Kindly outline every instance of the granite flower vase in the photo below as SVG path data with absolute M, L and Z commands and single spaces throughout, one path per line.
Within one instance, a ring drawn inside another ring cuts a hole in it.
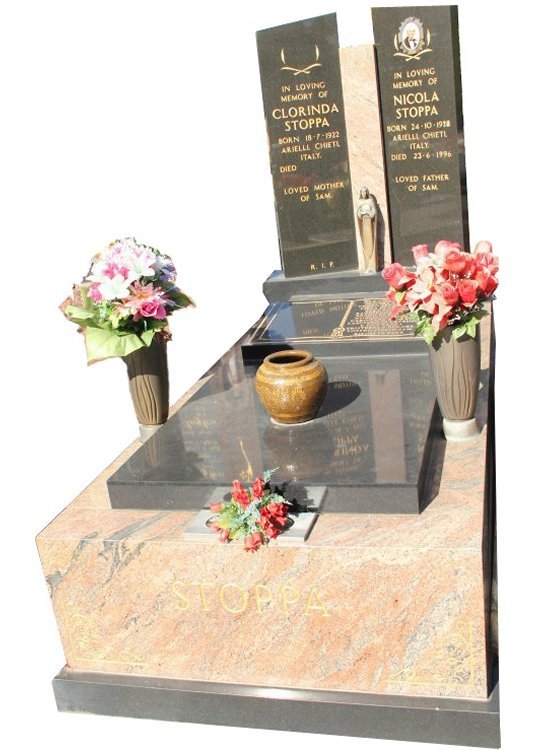
M 285 350 L 268 355 L 263 361 L 256 374 L 255 382 L 258 395 L 262 403 L 274 422 L 281 424 L 296 424 L 308 421 L 315 417 L 326 394 L 328 379 L 326 368 L 308 352 L 300 350 Z
M 443 416 L 443 430 L 448 441 L 461 441 L 473 438 L 479 434 L 475 416 L 478 397 L 480 374 L 480 337 L 471 338 L 468 334 L 456 339 L 452 335 L 452 328 L 448 325 L 429 347 L 430 361 L 440 409 Z
M 169 382 L 166 344 L 166 339 L 158 333 L 154 337 L 149 347 L 142 347 L 122 358 L 126 364 L 127 368 L 131 396 L 140 428 L 141 441 L 145 441 L 156 431 L 158 427 L 167 421 L 169 409 Z

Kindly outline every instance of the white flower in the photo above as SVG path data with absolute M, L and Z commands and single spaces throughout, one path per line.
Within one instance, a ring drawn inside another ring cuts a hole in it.
M 122 265 L 134 274 L 136 278 L 141 277 L 152 277 L 156 274 L 153 267 L 155 263 L 156 257 L 152 251 L 143 246 L 127 253 L 123 253 L 122 258 Z
M 104 280 L 100 283 L 98 288 L 104 300 L 122 299 L 129 295 L 130 280 L 125 278 L 122 274 L 118 274 L 111 278 L 105 277 Z

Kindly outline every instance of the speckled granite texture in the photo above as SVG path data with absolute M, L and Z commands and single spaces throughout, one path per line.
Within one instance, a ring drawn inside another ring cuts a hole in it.
M 238 546 L 209 541 L 186 541 L 182 533 L 193 514 L 181 511 L 111 510 L 106 489 L 106 478 L 138 447 L 134 443 L 37 536 L 38 546 L 68 664 L 72 669 L 271 686 L 482 699 L 487 696 L 486 639 L 484 584 L 485 549 L 485 487 L 489 345 L 489 321 L 484 321 L 482 384 L 477 415 L 482 431 L 479 438 L 466 444 L 447 444 L 438 495 L 420 516 L 321 515 L 307 543 L 284 547 L 274 543 L 250 556 Z

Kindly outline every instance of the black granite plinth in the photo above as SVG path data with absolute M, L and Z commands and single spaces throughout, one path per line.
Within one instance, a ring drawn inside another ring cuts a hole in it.
M 263 291 L 267 299 L 271 303 L 283 301 L 298 301 L 316 299 L 327 297 L 339 298 L 348 297 L 363 297 L 372 295 L 381 296 L 388 290 L 388 285 L 379 273 L 371 274 L 362 274 L 356 270 L 316 275 L 287 278 L 283 271 L 275 270 L 263 284 Z
M 240 344 L 236 346 L 213 368 L 210 379 L 107 481 L 112 508 L 197 509 L 203 507 L 216 486 L 229 485 L 235 479 L 248 482 L 267 469 L 279 467 L 273 478 L 278 485 L 294 484 L 301 494 L 304 485 L 324 488 L 323 512 L 342 513 L 419 513 L 434 495 L 433 478 L 442 462 L 438 451 L 445 443 L 437 438 L 440 428 L 427 354 L 362 355 L 362 344 L 357 343 L 357 356 L 321 358 L 328 370 L 329 384 L 327 395 L 316 420 L 300 425 L 284 426 L 273 424 L 257 397 L 253 381 L 259 363 L 244 363 Z
M 426 698 L 317 690 L 263 688 L 258 686 L 225 684 L 75 671 L 65 668 L 54 678 L 53 685 L 58 711 L 77 712 L 117 716 L 303 732 L 323 734 L 439 743 L 466 746 L 500 748 L 499 706 L 498 686 L 487 701 L 473 701 L 460 699 Z

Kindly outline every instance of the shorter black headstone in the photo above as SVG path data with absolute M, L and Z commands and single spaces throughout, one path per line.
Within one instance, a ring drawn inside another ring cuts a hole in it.
M 394 260 L 406 265 L 412 264 L 411 247 L 420 244 L 432 244 L 442 239 L 460 243 L 464 249 L 469 249 L 463 131 L 463 124 L 457 6 L 405 6 L 394 8 L 372 8 L 377 60 Z

